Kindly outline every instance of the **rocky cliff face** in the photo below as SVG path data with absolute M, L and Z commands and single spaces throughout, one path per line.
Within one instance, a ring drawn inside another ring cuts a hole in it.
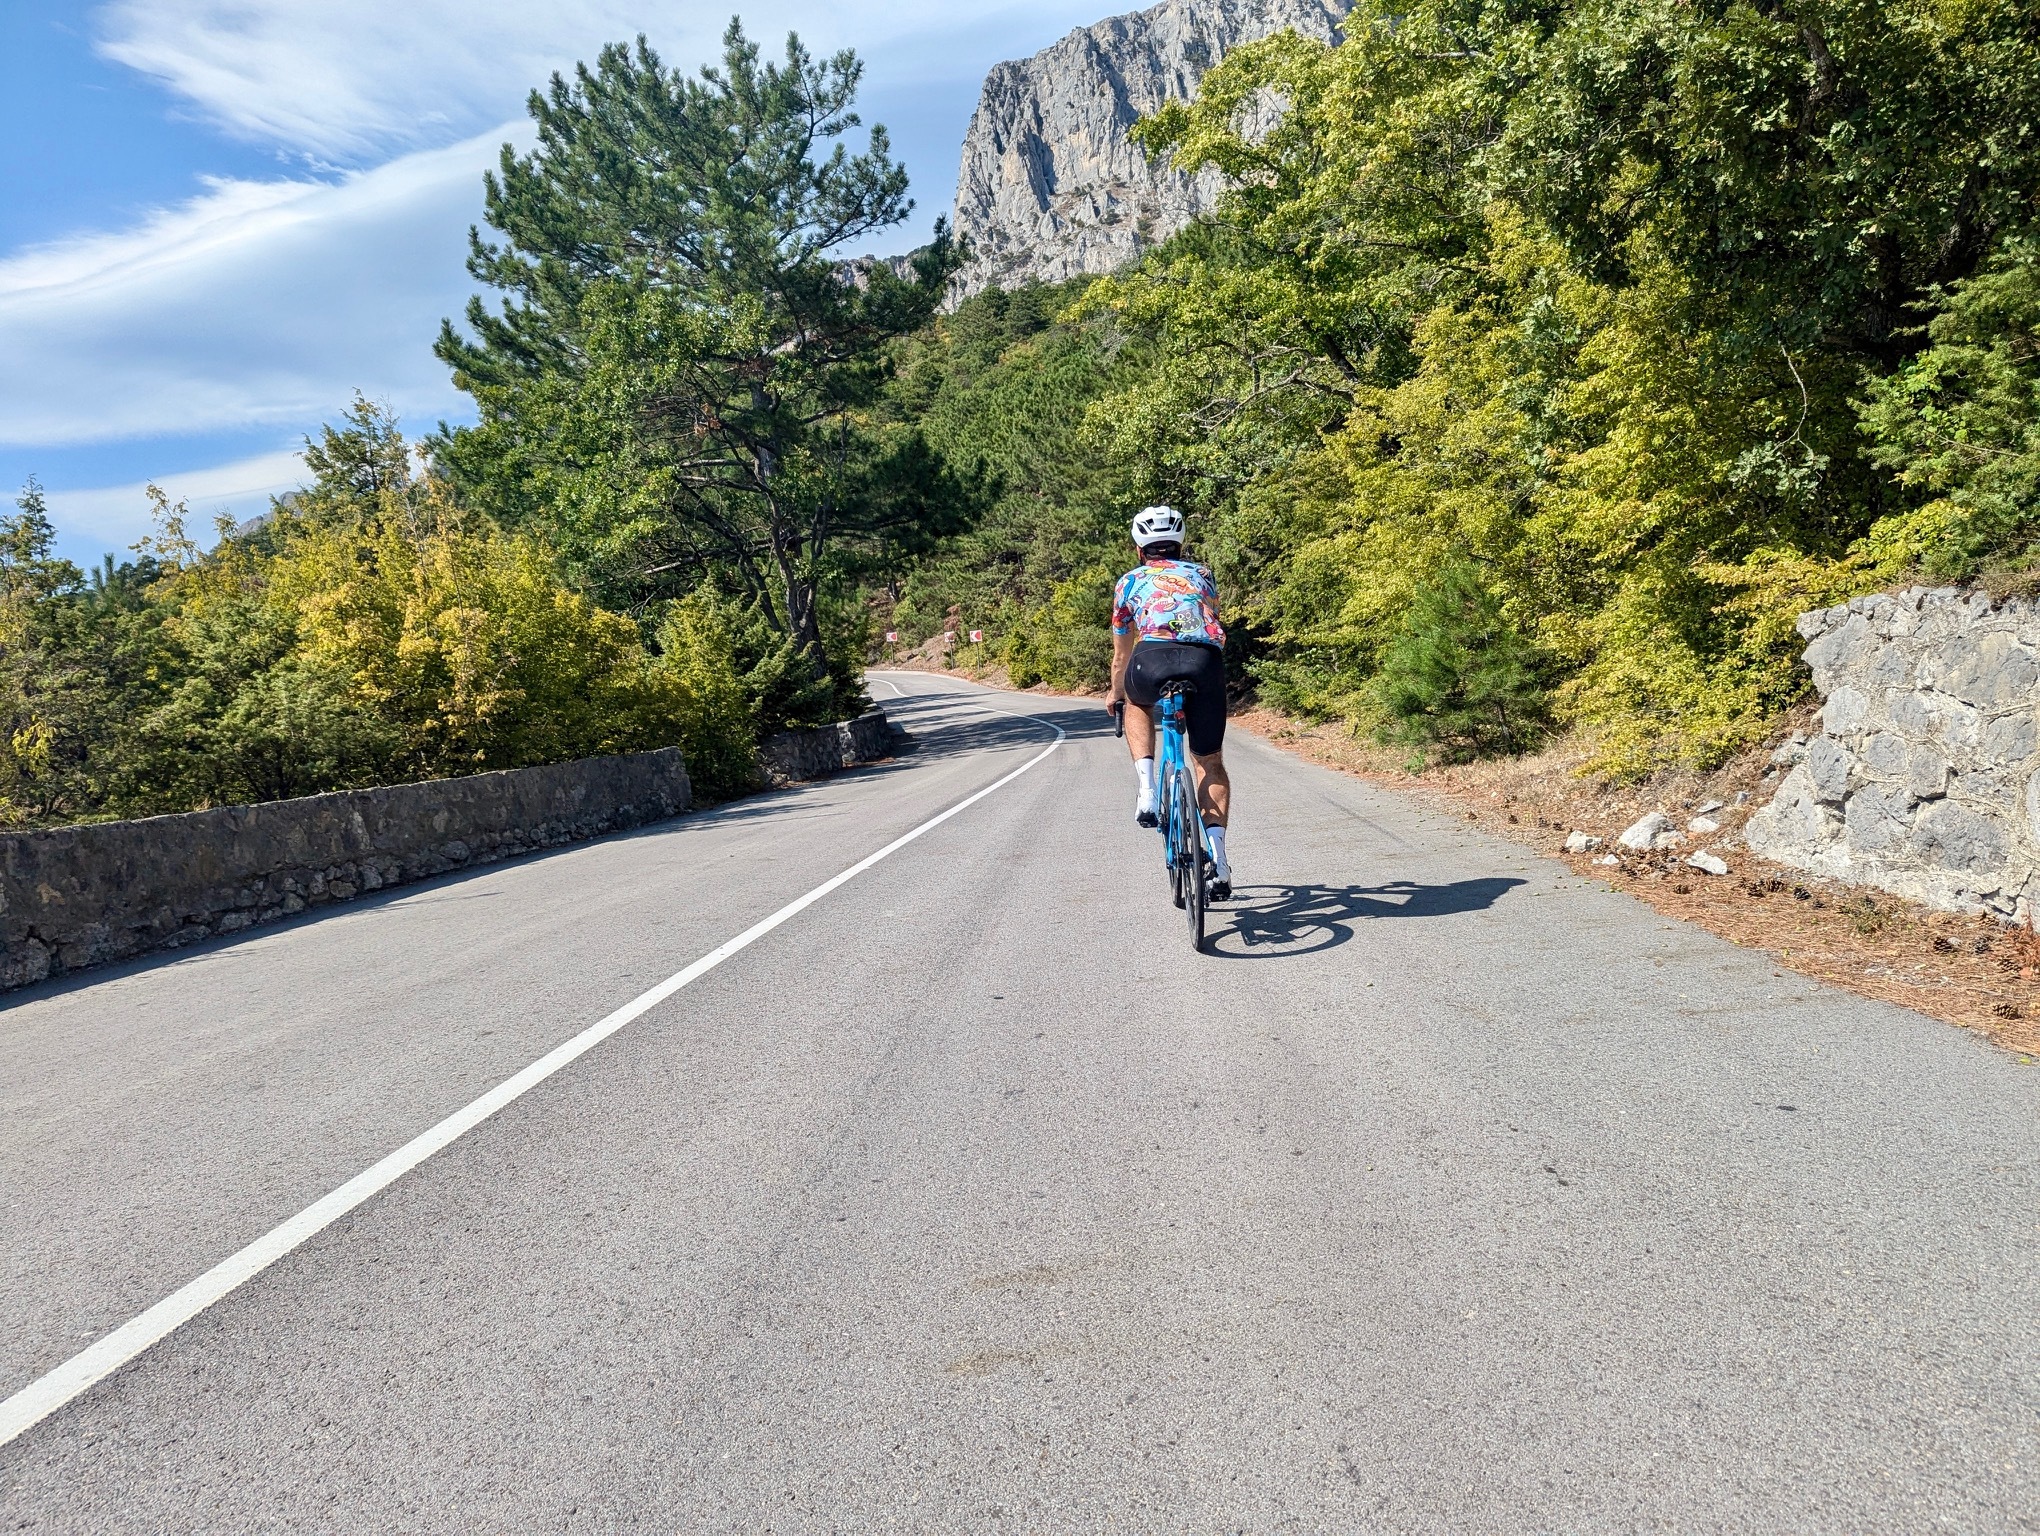
M 1150 9 L 1081 28 L 1029 59 L 1000 64 L 989 73 L 963 146 L 954 222 L 975 253 L 957 280 L 959 297 L 992 285 L 1007 286 L 1110 271 L 1212 207 L 1221 185 L 1210 172 L 1193 179 L 1149 161 L 1127 136 L 1134 123 L 1169 99 L 1193 96 L 1204 71 L 1235 46 L 1289 28 L 1318 39 L 1335 41 L 1351 0 L 1166 0 Z

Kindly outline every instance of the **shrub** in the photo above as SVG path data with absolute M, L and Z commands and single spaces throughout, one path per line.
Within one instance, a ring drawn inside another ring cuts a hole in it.
M 1483 585 L 1470 561 L 1448 563 L 1416 588 L 1405 618 L 1384 651 L 1373 689 L 1383 719 L 1383 740 L 1442 748 L 1450 760 L 1527 750 L 1541 738 L 1548 719 L 1537 651 L 1509 621 L 1498 598 Z
M 681 741 L 697 793 L 711 799 L 729 798 L 756 786 L 759 774 L 756 756 L 757 707 L 735 660 L 734 605 L 718 599 L 712 591 L 703 590 L 670 604 L 656 634 L 661 667 L 681 692 Z
M 359 525 L 304 520 L 272 529 L 280 553 L 257 568 L 268 601 L 294 625 L 297 655 L 347 678 L 350 692 L 397 734 L 397 770 L 424 777 L 513 767 L 677 744 L 684 704 L 670 676 L 654 666 L 631 619 L 599 608 L 560 579 L 549 552 L 536 541 L 465 521 L 436 490 L 423 507 L 387 506 Z M 213 584 L 230 573 L 215 559 L 205 570 Z
M 1916 569 L 1933 578 L 1974 576 L 1987 562 L 2029 564 L 2040 555 L 2040 239 L 2014 239 L 1976 276 L 1952 286 L 1926 330 L 1931 346 L 1896 372 L 1872 381 L 1860 410 L 1876 462 L 1894 472 L 1901 484 L 1936 497 L 1917 511 L 1883 519 L 1871 532 L 1861 551 L 1891 575 Z

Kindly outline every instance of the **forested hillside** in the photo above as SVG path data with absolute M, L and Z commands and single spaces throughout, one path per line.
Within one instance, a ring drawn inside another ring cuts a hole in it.
M 1545 724 L 1588 731 L 1605 770 L 1633 775 L 1670 761 L 1710 762 L 1752 738 L 1804 688 L 1791 621 L 1801 609 L 1907 579 L 2019 581 L 2040 534 L 2040 11 L 2014 0 L 1763 5 L 1624 0 L 1566 4 L 1357 6 L 1340 47 L 1284 35 L 1238 50 L 1206 77 L 1197 101 L 1165 109 L 1137 130 L 1149 150 L 1230 178 L 1221 211 L 1120 274 L 1084 287 L 979 299 L 905 347 L 897 401 L 958 462 L 980 457 L 1004 478 L 1005 496 L 972 536 L 901 580 L 901 624 L 916 638 L 952 603 L 992 633 L 1018 676 L 1093 682 L 1102 668 L 1101 618 L 1124 506 L 1151 497 L 1182 503 L 1229 597 L 1246 668 L 1266 701 L 1462 754 L 1522 746 Z M 1264 137 L 1242 131 L 1272 97 L 1288 108 Z
M 854 714 L 879 629 L 915 642 L 960 620 L 1020 682 L 1102 683 L 1108 598 L 1130 510 L 1151 499 L 1182 505 L 1227 597 L 1235 672 L 1268 703 L 1450 757 L 1509 751 L 1576 729 L 1610 775 L 1713 762 L 1758 737 L 1804 687 L 1792 619 L 1803 609 L 1911 579 L 2021 584 L 2040 561 L 2040 15 L 2029 0 L 1813 0 L 1795 5 L 1646 0 L 1359 4 L 1336 47 L 1286 33 L 1237 49 L 1135 131 L 1146 151 L 1227 182 L 1217 211 L 1111 276 L 942 304 L 965 255 L 945 233 L 903 261 L 846 261 L 901 227 L 913 205 L 881 129 L 851 154 L 856 58 L 768 60 L 733 26 L 719 68 L 692 74 L 620 45 L 533 96 L 534 148 L 504 151 L 468 265 L 487 294 L 437 344 L 478 419 L 407 449 L 392 419 L 366 402 L 309 446 L 313 485 L 204 551 L 169 504 L 135 559 L 86 573 L 52 556 L 53 530 L 33 484 L 0 525 L 0 824 L 27 825 L 178 809 L 682 741 L 711 791 L 742 788 L 760 732 Z

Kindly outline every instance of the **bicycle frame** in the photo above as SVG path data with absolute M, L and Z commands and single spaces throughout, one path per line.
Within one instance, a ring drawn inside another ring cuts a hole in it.
M 1189 775 L 1192 804 L 1197 800 L 1194 774 L 1189 762 L 1180 683 L 1164 687 L 1157 704 L 1157 784 L 1165 867 L 1175 869 L 1185 830 L 1175 826 L 1177 798 L 1173 792 L 1175 775 Z M 1193 835 L 1202 837 L 1201 823 Z
M 1186 912 L 1194 948 L 1202 952 L 1208 891 L 1208 855 L 1197 783 L 1188 752 L 1183 697 L 1189 685 L 1179 681 L 1166 684 L 1157 699 L 1157 825 L 1162 837 L 1165 869 L 1171 881 L 1174 904 Z M 1115 707 L 1115 735 L 1123 734 L 1125 703 Z

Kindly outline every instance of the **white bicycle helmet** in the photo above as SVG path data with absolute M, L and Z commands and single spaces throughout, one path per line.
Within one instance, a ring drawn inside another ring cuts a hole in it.
M 1148 545 L 1160 542 L 1183 542 L 1185 523 L 1181 513 L 1170 506 L 1158 505 L 1145 508 L 1134 517 L 1131 528 L 1133 542 L 1144 550 Z

